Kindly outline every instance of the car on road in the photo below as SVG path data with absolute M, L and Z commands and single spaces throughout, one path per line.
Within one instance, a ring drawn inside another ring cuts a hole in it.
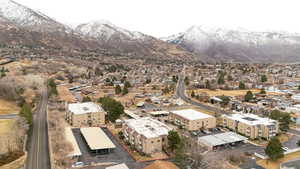
M 196 132 L 191 132 L 192 137 L 193 136 L 197 136 L 199 134 Z
M 84 163 L 82 162 L 76 162 L 71 166 L 74 167 L 83 167 L 84 165 Z

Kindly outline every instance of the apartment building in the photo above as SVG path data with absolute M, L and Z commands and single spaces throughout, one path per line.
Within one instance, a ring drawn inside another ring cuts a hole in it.
M 279 129 L 279 125 L 278 121 L 267 118 L 263 118 L 253 114 L 240 114 L 236 114 L 226 115 L 222 115 L 222 124 L 223 126 L 235 131 L 248 137 L 252 139 L 259 138 L 259 137 L 269 139 L 277 134 Z
M 122 131 L 123 131 L 125 138 L 126 142 L 127 141 L 139 151 L 149 155 L 156 152 L 160 152 L 162 151 L 164 146 L 167 146 L 168 138 L 167 140 L 168 132 L 172 129 L 168 127 L 168 126 L 161 122 L 157 120 L 153 119 L 149 117 L 143 117 L 145 118 L 134 119 L 130 119 L 125 121 Z
M 216 126 L 216 119 L 215 117 L 198 111 L 191 109 L 184 109 L 186 110 L 171 111 L 169 115 L 169 121 L 175 123 L 175 124 L 184 128 L 189 131 L 193 131 L 203 129 L 208 129 L 215 128 Z
M 99 105 L 92 102 L 87 102 L 85 103 L 78 103 L 68 104 L 67 107 L 65 117 L 66 121 L 71 125 L 75 127 L 100 126 L 104 124 L 105 124 L 105 117 L 106 113 Z

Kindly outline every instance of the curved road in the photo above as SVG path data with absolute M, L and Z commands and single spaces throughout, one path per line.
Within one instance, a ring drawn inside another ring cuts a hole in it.
M 32 134 L 29 147 L 26 168 L 29 169 L 50 169 L 49 147 L 48 146 L 48 137 L 47 116 L 47 109 L 48 99 L 47 90 L 43 89 L 42 93 L 41 100 L 34 115 L 32 130 Z
M 188 97 L 186 95 L 185 91 L 184 76 L 182 75 L 179 76 L 177 87 L 176 90 L 176 95 L 186 102 L 195 106 L 199 107 L 201 109 L 218 113 L 219 114 L 229 114 L 229 113 L 218 108 L 210 106 L 194 101 Z

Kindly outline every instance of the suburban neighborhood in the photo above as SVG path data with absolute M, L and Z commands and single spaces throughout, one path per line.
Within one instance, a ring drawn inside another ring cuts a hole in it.
M 186 31 L 166 37 L 157 37 L 119 27 L 107 21 L 96 21 L 77 25 L 63 24 L 44 14 L 11 0 L 0 0 L 0 169 L 300 169 L 300 34 L 281 31 L 249 31 L 245 29 L 212 28 L 204 26 L 192 26 Z M 96 13 L 107 10 L 117 12 L 125 22 L 125 16 L 132 12 L 132 19 L 147 12 L 150 8 L 155 11 L 145 18 L 137 20 L 142 25 L 144 20 L 156 26 L 167 27 L 173 16 L 178 16 L 175 23 L 180 27 L 178 19 L 187 13 L 194 12 L 198 14 L 196 20 L 201 20 L 202 15 L 197 12 L 209 9 L 204 5 L 184 2 L 177 11 L 172 5 L 178 2 L 142 2 L 136 3 L 120 1 L 112 7 L 103 5 L 110 2 L 88 2 L 79 4 L 84 6 L 90 3 L 88 10 L 75 12 L 84 19 L 92 6 L 97 7 Z M 234 11 L 234 17 L 237 17 L 236 8 L 229 10 L 230 5 L 217 2 L 205 17 L 217 13 L 217 18 L 227 19 L 232 17 L 225 17 L 229 11 Z M 74 8 L 75 1 L 64 6 L 65 12 Z M 269 2 L 263 9 L 270 10 L 274 8 Z M 164 20 L 159 24 L 153 24 L 158 18 Z M 65 1 L 61 2 L 54 7 L 59 9 Z M 158 17 L 151 16 L 164 10 Z M 214 11 L 226 8 L 225 12 Z M 278 11 L 285 13 L 282 6 Z M 268 25 L 268 21 L 262 20 L 263 24 Z M 175 28 L 166 32 L 176 32 Z M 244 3 L 241 12 L 246 9 Z M 189 4 L 188 8 L 184 9 L 185 4 Z M 66 15 L 70 20 L 75 18 Z M 251 10 L 251 15 L 257 12 Z M 255 10 L 261 5 L 260 1 Z M 181 20 L 188 21 L 187 17 Z

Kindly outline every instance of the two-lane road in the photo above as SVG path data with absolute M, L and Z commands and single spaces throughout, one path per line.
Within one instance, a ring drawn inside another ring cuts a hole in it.
M 221 109 L 206 105 L 195 101 L 186 96 L 185 89 L 184 79 L 184 75 L 179 75 L 178 83 L 177 86 L 176 91 L 176 95 L 182 99 L 184 101 L 192 105 L 199 107 L 201 109 L 209 111 L 218 113 L 219 114 L 228 114 L 228 112 L 221 110 Z
M 47 110 L 48 98 L 47 91 L 45 88 L 42 92 L 41 100 L 34 115 L 31 141 L 29 146 L 27 162 L 27 166 L 26 164 L 27 169 L 50 169 L 49 147 L 48 146 L 48 137 L 47 116 Z

